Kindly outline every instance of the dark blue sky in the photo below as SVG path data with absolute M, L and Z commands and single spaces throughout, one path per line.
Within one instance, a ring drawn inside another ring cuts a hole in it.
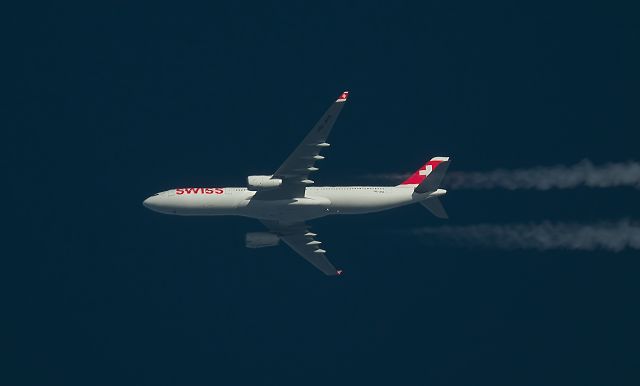
M 413 171 L 433 155 L 451 155 L 451 170 L 472 171 L 571 163 L 587 158 L 597 163 L 638 159 L 640 66 L 638 8 L 594 2 L 531 4 L 432 1 L 418 5 L 402 2 L 326 2 L 267 5 L 257 2 L 225 4 L 34 5 L 5 13 L 5 77 L 10 102 L 4 106 L 8 224 L 12 224 L 4 257 L 3 385 L 230 385 L 335 384 L 638 385 L 640 264 L 637 252 L 500 251 L 432 245 L 388 231 L 440 223 L 419 205 L 368 216 L 326 218 L 313 222 L 333 261 L 346 272 L 340 279 L 324 277 L 286 247 L 247 251 L 243 245 L 244 232 L 262 230 L 259 222 L 240 218 L 183 218 L 158 215 L 142 208 L 141 201 L 152 193 L 178 186 L 242 186 L 247 175 L 272 173 L 342 90 L 351 89 L 350 99 L 334 129 L 330 148 L 315 179 L 319 184 L 352 184 L 361 173 Z M 453 225 L 542 221 L 593 221 L 640 217 L 637 189 L 584 189 L 545 192 L 453 191 L 444 199 Z

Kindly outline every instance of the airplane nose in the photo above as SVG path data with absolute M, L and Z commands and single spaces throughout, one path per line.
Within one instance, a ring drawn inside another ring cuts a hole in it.
M 142 202 L 143 206 L 152 211 L 162 213 L 174 213 L 170 200 L 168 202 L 166 193 L 162 192 L 153 195 L 149 197 Z
M 153 210 L 155 205 L 154 206 L 155 196 L 152 196 L 145 199 L 142 204 L 147 208 Z

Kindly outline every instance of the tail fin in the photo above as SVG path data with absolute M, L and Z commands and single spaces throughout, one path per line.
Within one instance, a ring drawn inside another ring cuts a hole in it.
M 438 189 L 447 170 L 450 161 L 450 157 L 434 157 L 399 185 L 399 187 L 413 187 L 417 193 L 423 193 L 429 191 L 434 191 Z

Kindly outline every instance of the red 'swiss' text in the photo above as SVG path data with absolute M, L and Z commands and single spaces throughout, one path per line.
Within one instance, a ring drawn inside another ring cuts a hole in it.
M 176 189 L 176 195 L 191 194 L 223 194 L 225 189 L 221 188 L 180 188 Z

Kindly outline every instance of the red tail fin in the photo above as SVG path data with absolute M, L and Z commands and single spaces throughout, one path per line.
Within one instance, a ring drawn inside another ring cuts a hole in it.
M 449 157 L 434 157 L 399 185 L 397 186 L 413 186 L 418 185 L 423 182 L 426 177 L 434 170 L 436 169 L 439 164 L 445 161 L 449 161 Z

